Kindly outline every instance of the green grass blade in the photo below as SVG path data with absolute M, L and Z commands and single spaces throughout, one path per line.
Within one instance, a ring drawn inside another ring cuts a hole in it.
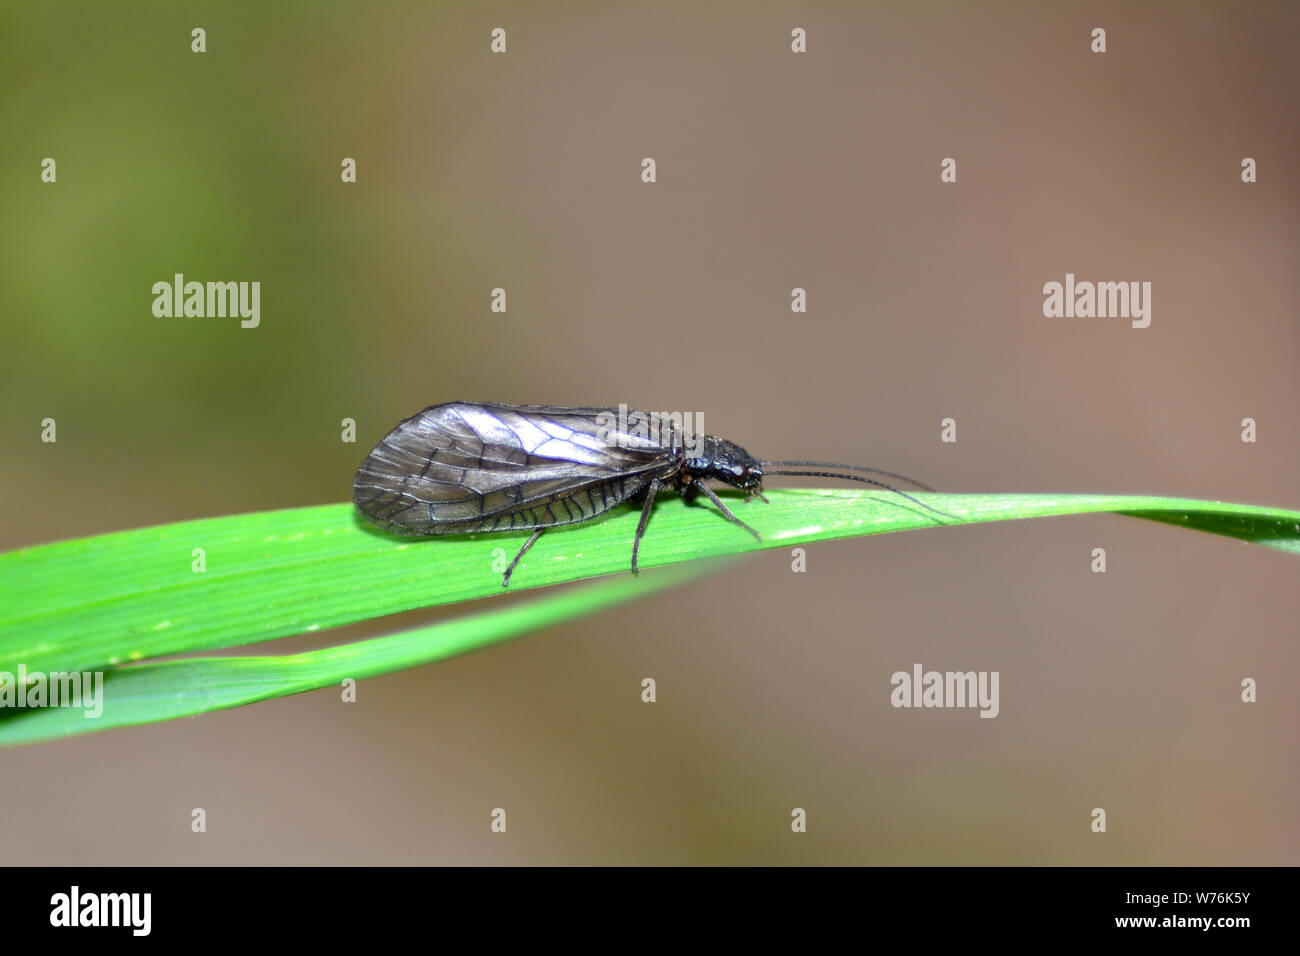
M 0 747 L 195 715 L 336 685 L 346 678 L 358 680 L 462 654 L 670 587 L 692 577 L 698 566 L 684 566 L 635 576 L 628 575 L 576 589 L 570 589 L 535 600 L 397 634 L 293 655 L 278 656 L 195 658 L 119 666 L 105 672 L 99 714 L 89 719 L 84 710 L 65 707 L 8 711 L 0 720 Z
M 523 534 L 417 539 L 396 537 L 369 527 L 349 505 L 331 505 L 199 520 L 60 542 L 0 554 L 0 672 L 14 672 L 21 662 L 30 670 L 90 670 L 153 657 L 244 644 L 325 629 L 410 609 L 501 594 L 500 571 L 522 543 Z M 723 519 L 705 502 L 692 506 L 668 496 L 657 507 L 640 555 L 645 569 L 700 558 L 920 527 L 938 527 L 935 516 L 894 496 L 867 490 L 769 490 L 770 505 L 731 499 L 743 518 L 764 535 L 762 543 Z M 1294 552 L 1300 550 L 1300 513 L 1219 502 L 1136 496 L 1006 494 L 986 495 L 918 494 L 921 499 L 954 515 L 949 524 L 1111 511 L 1228 535 Z M 638 513 L 627 507 L 603 520 L 547 531 L 517 569 L 510 591 L 626 572 Z M 193 550 L 204 549 L 206 571 L 192 570 Z

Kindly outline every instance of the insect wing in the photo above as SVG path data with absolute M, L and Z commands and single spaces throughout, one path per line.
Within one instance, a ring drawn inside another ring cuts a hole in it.
M 427 408 L 396 426 L 361 464 L 354 479 L 353 496 L 360 510 L 375 521 L 409 535 L 533 528 L 577 522 L 601 514 L 640 491 L 651 478 L 667 475 L 678 467 L 673 450 L 681 447 L 681 437 L 670 428 L 620 427 L 617 409 L 453 403 Z

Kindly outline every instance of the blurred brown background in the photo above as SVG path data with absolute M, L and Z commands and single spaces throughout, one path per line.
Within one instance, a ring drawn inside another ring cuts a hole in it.
M 1300 507 L 1295 281 L 1300 232 L 1296 107 L 1300 11 L 1292 4 L 440 4 L 112 5 L 78 2 L 0 12 L 0 383 L 4 505 L 0 549 L 179 519 L 346 500 L 356 462 L 400 417 L 449 398 L 686 410 L 759 455 L 860 461 L 916 474 L 948 491 L 1152 492 Z M 807 574 L 792 574 L 788 551 L 768 551 L 687 587 L 476 655 L 364 683 L 356 706 L 324 691 L 191 720 L 0 753 L 0 860 L 6 863 L 609 863 L 1294 864 L 1300 861 L 1295 556 L 1119 517 L 1091 516 L 885 536 L 812 546 Z M 935 670 L 1000 670 L 1002 714 L 891 709 L 889 675 L 918 661 Z M 226 320 L 153 318 L 151 284 L 173 275 L 262 282 L 261 328 Z M 1065 277 L 1153 282 L 1152 322 L 1044 318 L 1042 285 Z M 260 647 L 274 652 L 382 633 L 475 608 L 462 605 Z M 1259 679 L 1260 703 L 1239 703 L 1242 677 Z M 341 418 L 359 421 L 357 445 L 338 441 Z M 657 678 L 659 703 L 639 702 L 642 677 Z M 1107 808 L 1109 833 L 1089 832 L 1089 811 Z M 190 834 L 193 806 L 207 808 L 209 833 Z M 488 832 L 496 806 L 509 810 L 508 835 Z M 358 183 L 339 183 L 342 157 L 357 158 Z M 58 444 L 38 440 L 43 417 L 58 419 Z M 44 156 L 57 158 L 58 184 L 39 183 Z M 793 287 L 808 289 L 809 313 L 790 313 Z M 939 443 L 942 418 L 958 420 L 958 443 Z M 1239 181 L 1244 156 L 1259 161 L 1259 183 Z M 958 183 L 938 181 L 943 157 L 958 160 Z M 808 833 L 789 832 L 794 806 L 809 811 Z M 488 52 L 495 26 L 508 30 L 508 53 Z M 207 29 L 207 54 L 190 53 L 192 27 Z M 790 53 L 792 28 L 808 30 L 808 53 Z M 1097 546 L 1108 549 L 1108 574 L 1088 571 Z M 644 156 L 658 161 L 658 183 L 639 181 Z M 508 313 L 488 310 L 496 286 L 508 290 Z M 1245 416 L 1258 421 L 1258 444 L 1240 442 Z M 1088 49 L 1096 26 L 1107 29 L 1108 53 Z

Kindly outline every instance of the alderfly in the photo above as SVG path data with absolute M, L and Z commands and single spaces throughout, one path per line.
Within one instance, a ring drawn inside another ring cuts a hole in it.
M 759 533 L 739 519 L 704 482 L 712 478 L 763 500 L 763 479 L 770 475 L 794 475 L 859 481 L 885 489 L 937 515 L 947 515 L 888 484 L 872 478 L 819 469 L 837 469 L 875 474 L 932 490 L 911 478 L 878 469 L 817 461 L 766 461 L 757 459 L 736 444 L 713 436 L 690 436 L 669 416 L 606 408 L 534 406 L 456 402 L 432 406 L 398 423 L 364 459 L 353 478 L 353 500 L 370 521 L 401 535 L 429 535 L 517 531 L 533 532 L 503 574 L 506 587 L 517 564 L 546 528 L 588 521 L 639 495 L 645 495 L 632 549 L 631 571 L 637 574 L 637 554 L 658 492 L 668 487 L 686 495 L 703 494 L 723 516 L 761 540 Z

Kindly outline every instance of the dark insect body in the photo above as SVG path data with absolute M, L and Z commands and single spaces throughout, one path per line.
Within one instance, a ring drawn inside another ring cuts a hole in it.
M 761 461 L 734 443 L 711 436 L 688 436 L 672 418 L 614 408 L 533 406 L 456 402 L 432 406 L 400 422 L 369 454 L 354 474 L 353 502 L 375 524 L 402 535 L 429 535 L 532 530 L 531 535 L 503 574 L 506 587 L 516 565 L 546 528 L 590 520 L 643 493 L 645 498 L 632 550 L 632 572 L 637 573 L 637 554 L 658 492 L 668 486 L 688 496 L 697 492 L 707 497 L 724 517 L 761 539 L 758 533 L 738 518 L 704 482 L 711 478 L 761 498 L 765 475 L 797 475 L 855 480 L 886 489 L 935 514 L 946 514 L 885 483 L 866 477 L 806 469 L 835 468 L 874 473 L 933 490 L 904 476 L 872 468 L 813 461 Z

